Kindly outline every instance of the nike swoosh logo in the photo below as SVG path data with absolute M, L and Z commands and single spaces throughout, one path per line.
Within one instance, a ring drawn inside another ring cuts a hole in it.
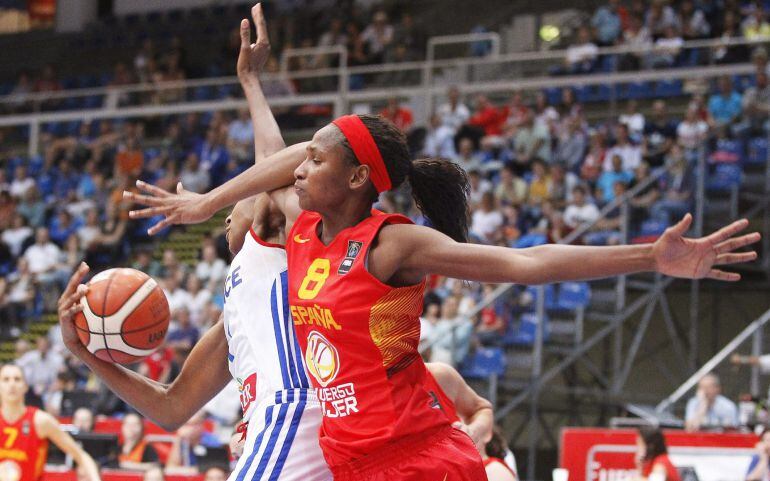
M 296 234 L 293 239 L 296 243 L 298 243 L 302 244 L 310 241 L 310 239 L 309 238 L 305 239 L 302 239 L 300 235 L 301 234 Z

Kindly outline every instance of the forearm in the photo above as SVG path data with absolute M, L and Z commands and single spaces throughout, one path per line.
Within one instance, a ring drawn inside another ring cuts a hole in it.
M 652 244 L 613 246 L 576 246 L 556 244 L 549 244 L 518 250 L 517 254 L 523 259 L 506 263 L 509 268 L 508 275 L 511 282 L 527 284 L 541 284 L 545 283 L 595 279 L 655 270 L 652 248 Z
M 268 103 L 262 91 L 259 81 L 246 83 L 242 82 L 243 89 L 247 100 L 254 134 L 255 163 L 262 160 L 285 147 L 285 143 L 282 137 L 280 129 L 271 111 Z
M 479 438 L 485 441 L 491 440 L 494 423 L 492 408 L 489 407 L 480 409 L 473 414 L 467 421 L 468 427 L 474 432 L 479 434 Z
M 97 465 L 93 459 L 86 452 L 81 449 L 78 453 L 78 455 L 75 459 L 75 461 L 81 469 L 82 468 L 86 473 L 87 477 L 90 481 L 99 481 L 100 479 L 99 469 Z
M 305 160 L 307 142 L 290 146 L 268 157 L 262 162 L 251 167 L 239 175 L 205 195 L 203 208 L 212 215 L 216 212 L 239 201 L 260 193 L 267 192 L 294 184 L 294 170 Z

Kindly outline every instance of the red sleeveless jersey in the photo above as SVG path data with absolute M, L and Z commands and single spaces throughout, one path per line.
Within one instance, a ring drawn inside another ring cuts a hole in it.
M 0 471 L 7 473 L 8 470 L 17 471 L 19 481 L 37 481 L 41 479 L 48 451 L 48 441 L 38 436 L 34 423 L 34 418 L 37 408 L 27 407 L 23 416 L 13 423 L 9 423 L 0 415 Z M 13 475 L 9 479 L 13 479 L 17 476 Z
M 427 370 L 418 352 L 420 327 L 419 316 L 422 311 L 424 283 L 396 289 L 379 281 L 366 268 L 367 257 L 373 241 L 384 224 L 411 223 L 406 217 L 386 214 L 373 210 L 372 216 L 340 232 L 328 246 L 321 242 L 317 233 L 321 218 L 317 213 L 303 212 L 295 222 L 286 242 L 289 271 L 289 300 L 291 313 L 308 372 L 317 388 L 324 416 L 320 434 L 320 444 L 330 467 L 338 466 L 371 454 L 386 451 L 389 444 L 404 441 L 448 424 L 446 416 L 432 406 L 433 400 L 424 387 Z
M 450 423 L 460 422 L 461 420 L 457 414 L 455 405 L 451 399 L 446 394 L 430 371 L 426 371 L 425 388 L 431 396 L 433 400 L 432 406 L 444 412 Z

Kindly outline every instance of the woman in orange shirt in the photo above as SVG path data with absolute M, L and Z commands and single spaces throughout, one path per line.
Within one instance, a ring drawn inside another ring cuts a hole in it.
M 678 471 L 671 462 L 667 454 L 667 449 L 663 435 L 660 429 L 652 427 L 641 427 L 637 439 L 637 451 L 635 459 L 638 473 L 634 481 L 647 481 L 650 475 L 654 473 L 664 476 L 663 481 L 682 481 Z
M 158 453 L 144 438 L 144 426 L 142 418 L 138 414 L 130 413 L 123 418 L 121 429 L 122 442 L 120 446 L 120 453 L 118 457 L 120 467 L 123 469 L 128 469 L 145 471 L 157 465 L 159 461 Z

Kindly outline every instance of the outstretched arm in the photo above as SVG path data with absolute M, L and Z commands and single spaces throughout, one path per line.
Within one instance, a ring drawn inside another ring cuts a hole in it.
M 74 325 L 74 315 L 82 310 L 80 300 L 87 292 L 87 286 L 79 284 L 88 271 L 88 267 L 84 262 L 72 277 L 59 301 L 58 314 L 65 346 L 80 359 L 117 395 L 144 415 L 171 432 L 180 426 L 199 410 L 225 386 L 230 378 L 227 363 L 228 350 L 222 320 L 213 326 L 193 348 L 177 379 L 168 386 L 161 384 L 119 365 L 103 361 L 92 354 L 79 340 Z
M 75 441 L 71 436 L 62 430 L 57 420 L 49 414 L 43 411 L 37 411 L 34 420 L 35 427 L 40 436 L 50 441 L 75 461 L 79 467 L 83 468 L 88 477 L 89 481 L 100 481 L 100 476 L 98 467 L 95 462 Z
M 428 228 L 410 225 L 388 225 L 381 231 L 379 240 L 384 252 L 374 257 L 374 266 L 380 272 L 372 272 L 382 280 L 397 279 L 402 282 L 418 282 L 429 272 L 459 279 L 500 283 L 536 284 L 602 278 L 644 271 L 655 271 L 669 276 L 685 278 L 709 278 L 727 281 L 738 281 L 740 274 L 723 272 L 717 266 L 753 261 L 757 252 L 732 252 L 738 249 L 756 242 L 761 238 L 758 233 L 733 237 L 748 226 L 748 220 L 739 220 L 705 237 L 694 239 L 683 237 L 693 219 L 689 214 L 682 221 L 668 229 L 655 243 L 649 244 L 602 247 L 575 246 L 551 244 L 524 249 L 518 249 L 457 243 L 439 232 Z

